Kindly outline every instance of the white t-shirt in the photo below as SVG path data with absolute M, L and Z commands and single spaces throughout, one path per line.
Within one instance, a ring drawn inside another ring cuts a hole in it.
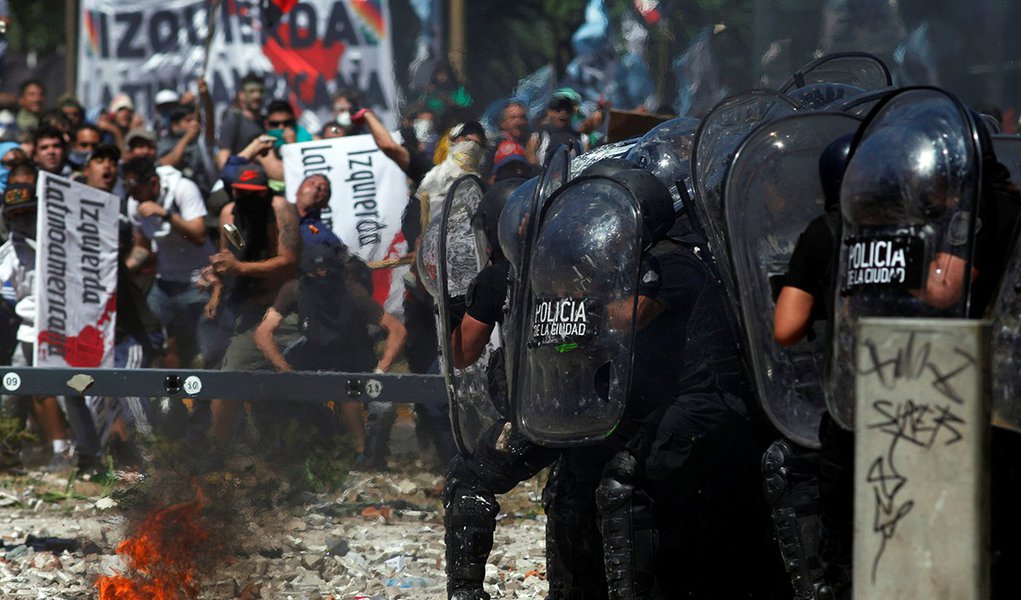
M 168 281 L 180 283 L 196 281 L 202 268 L 209 264 L 208 257 L 214 253 L 212 242 L 207 239 L 202 245 L 194 244 L 172 228 L 169 219 L 165 220 L 158 216 L 141 217 L 138 210 L 139 202 L 133 198 L 128 199 L 128 215 L 131 222 L 148 239 L 152 241 L 157 263 L 157 276 Z M 160 204 L 171 214 L 176 214 L 186 221 L 206 216 L 207 212 L 202 196 L 196 184 L 183 176 L 180 171 L 171 166 L 161 166 L 156 169 L 161 181 Z
M 0 284 L 13 290 L 13 298 L 8 298 L 9 289 L 4 290 L 5 301 L 11 299 L 15 300 L 15 312 L 22 320 L 16 336 L 18 341 L 32 344 L 36 343 L 36 332 L 34 324 L 36 316 L 35 293 L 35 240 L 24 239 L 24 243 L 16 243 L 12 240 L 6 241 L 0 248 Z

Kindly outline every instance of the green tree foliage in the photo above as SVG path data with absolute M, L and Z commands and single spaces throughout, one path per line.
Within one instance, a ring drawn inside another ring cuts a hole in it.
M 501 0 L 472 0 L 466 3 L 466 53 L 464 67 L 469 87 L 483 106 L 513 90 L 519 79 L 545 65 L 553 64 L 557 72 L 562 72 L 571 58 L 570 37 L 583 20 L 586 0 L 539 0 L 516 2 L 508 2 Z
M 65 43 L 65 0 L 16 0 L 9 3 L 11 23 L 8 27 L 8 40 L 14 52 L 36 51 L 42 53 L 52 52 Z

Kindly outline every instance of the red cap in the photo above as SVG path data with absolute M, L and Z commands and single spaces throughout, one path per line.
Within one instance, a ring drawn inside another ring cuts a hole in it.
M 267 178 L 262 168 L 258 164 L 245 167 L 239 171 L 237 176 L 232 185 L 233 188 L 242 190 L 253 191 L 269 191 Z
M 497 170 L 501 167 L 510 162 L 515 161 L 528 162 L 525 149 L 522 145 L 510 140 L 504 140 L 499 143 L 497 147 L 493 162 L 493 171 Z

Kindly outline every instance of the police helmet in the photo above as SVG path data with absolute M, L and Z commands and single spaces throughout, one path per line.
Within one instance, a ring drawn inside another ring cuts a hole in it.
M 818 167 L 824 195 L 824 203 L 826 210 L 839 206 L 839 194 L 844 172 L 848 163 L 849 153 L 853 138 L 853 134 L 846 134 L 831 142 L 820 155 Z
M 663 182 L 652 173 L 644 169 L 634 168 L 620 171 L 611 177 L 628 188 L 635 196 L 641 207 L 644 231 L 643 236 L 643 246 L 648 247 L 666 237 L 676 219 L 672 196 Z
M 534 177 L 521 184 L 507 196 L 504 206 L 500 214 L 498 225 L 498 236 L 499 245 L 503 254 L 515 268 L 519 267 L 523 242 L 527 229 L 529 218 L 528 214 L 538 185 L 539 177 Z
M 658 178 L 669 191 L 678 212 L 682 207 L 682 199 L 676 187 L 679 182 L 688 187 L 691 178 L 690 171 L 690 159 L 694 136 L 699 124 L 697 119 L 686 117 L 679 117 L 663 123 L 646 133 L 624 157 L 634 162 L 638 167 L 649 171 Z
M 498 181 L 491 185 L 482 198 L 472 219 L 472 227 L 480 246 L 487 255 L 491 257 L 503 256 L 498 241 L 498 231 L 501 214 L 510 195 L 527 180 L 523 178 L 510 178 Z
M 624 170 L 637 168 L 639 165 L 635 162 L 626 158 L 618 157 L 610 157 L 598 161 L 590 165 L 579 174 L 579 177 L 590 176 L 602 176 L 611 177 L 617 173 Z

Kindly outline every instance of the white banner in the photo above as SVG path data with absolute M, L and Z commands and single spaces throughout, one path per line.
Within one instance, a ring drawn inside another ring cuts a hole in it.
M 264 27 L 258 3 L 248 0 L 222 0 L 211 44 L 206 77 L 217 106 L 217 116 L 234 98 L 240 79 L 251 71 L 267 78 L 267 99 L 286 98 L 299 114 L 310 109 L 321 119 L 329 115 L 333 94 L 342 88 L 361 91 L 363 104 L 375 110 L 387 124 L 395 124 L 396 92 L 390 36 L 390 14 L 387 0 L 303 0 L 270 29 Z M 131 96 L 138 110 L 149 116 L 155 94 L 162 89 L 193 90 L 204 63 L 210 0 L 81 0 L 80 26 L 77 94 L 86 107 L 106 106 L 112 96 L 121 91 Z
M 322 215 L 323 220 L 352 252 L 368 263 L 398 259 L 407 255 L 409 249 L 401 231 L 401 222 L 409 197 L 407 177 L 400 167 L 381 152 L 370 134 L 282 145 L 281 150 L 284 166 L 287 201 L 294 203 L 297 189 L 306 177 L 316 174 L 325 175 L 330 180 L 332 193 L 329 205 Z M 375 297 L 391 314 L 400 314 L 403 295 L 402 277 L 410 268 L 406 266 L 374 270 Z
M 119 197 L 47 172 L 40 172 L 37 191 L 39 201 L 38 210 L 36 268 L 36 322 L 35 367 L 113 367 L 116 312 Z

